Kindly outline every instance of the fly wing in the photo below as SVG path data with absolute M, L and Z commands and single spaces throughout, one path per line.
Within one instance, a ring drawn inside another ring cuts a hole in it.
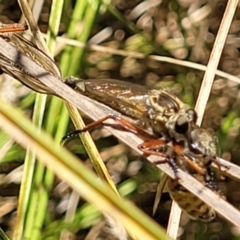
M 163 174 L 163 175 L 158 185 L 156 194 L 154 202 L 153 211 L 153 216 L 155 216 L 157 210 L 161 200 L 162 193 L 163 193 L 166 186 L 166 184 L 168 180 L 169 176 L 167 174 Z
M 147 116 L 148 112 L 148 107 L 147 109 L 146 101 L 148 97 L 148 93 L 151 89 L 147 87 L 117 80 L 111 79 L 99 79 L 97 80 L 81 80 L 77 82 L 76 86 L 76 90 L 80 91 L 83 94 L 103 103 L 120 112 L 126 115 L 135 119 L 141 119 Z

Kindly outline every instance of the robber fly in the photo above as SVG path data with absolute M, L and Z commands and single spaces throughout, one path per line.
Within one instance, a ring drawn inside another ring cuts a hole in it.
M 197 162 L 197 165 L 204 167 L 209 166 L 212 160 L 219 165 L 217 159 L 219 149 L 217 139 L 205 129 L 199 127 L 195 124 L 197 115 L 194 110 L 184 103 L 178 98 L 167 91 L 162 89 L 154 89 L 146 86 L 142 86 L 112 79 L 90 80 L 79 80 L 72 78 L 65 80 L 67 84 L 84 95 L 88 96 L 109 106 L 125 115 L 137 120 L 137 124 L 140 128 L 152 130 L 157 141 L 154 139 L 153 143 L 147 141 L 138 147 L 146 153 L 157 152 L 158 146 L 166 144 L 169 142 L 173 143 L 172 146 L 177 154 L 184 156 L 187 162 Z M 142 131 L 138 128 L 136 132 L 140 131 L 140 136 Z M 109 116 L 109 118 L 118 118 L 114 116 Z M 107 118 L 102 119 L 104 122 Z M 153 136 L 148 137 L 153 139 Z
M 212 179 L 212 173 L 209 167 L 212 161 L 218 163 L 217 158 L 219 151 L 217 139 L 205 129 L 199 127 L 195 124 L 196 120 L 196 112 L 178 98 L 167 91 L 162 89 L 153 89 L 149 87 L 133 84 L 117 80 L 108 79 L 94 80 L 77 80 L 72 78 L 66 80 L 66 83 L 76 90 L 85 95 L 103 103 L 120 112 L 136 120 L 140 129 L 128 125 L 120 118 L 111 115 L 99 120 L 89 128 L 85 129 L 87 130 L 109 118 L 113 118 L 132 131 L 142 134 L 142 129 L 151 129 L 154 135 L 149 136 L 148 140 L 138 146 L 144 153 L 149 154 L 162 156 L 166 158 L 166 162 L 171 166 L 175 174 L 175 179 L 166 178 L 166 185 L 170 195 L 189 216 L 195 220 L 210 221 L 214 218 L 216 214 L 214 209 L 181 186 L 178 180 L 177 169 L 179 168 L 189 173 L 199 181 L 222 197 L 216 185 Z M 84 130 L 78 130 L 66 136 L 66 139 Z

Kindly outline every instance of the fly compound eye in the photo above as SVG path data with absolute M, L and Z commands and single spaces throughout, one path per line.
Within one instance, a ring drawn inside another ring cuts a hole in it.
M 188 109 L 184 115 L 180 115 L 177 120 L 175 126 L 175 131 L 180 134 L 185 134 L 189 129 L 189 123 L 196 122 L 197 116 L 196 112 L 192 109 Z
M 179 117 L 176 122 L 175 127 L 175 131 L 180 134 L 183 134 L 187 132 L 188 130 L 188 126 L 189 124 L 185 116 L 183 116 L 183 115 Z

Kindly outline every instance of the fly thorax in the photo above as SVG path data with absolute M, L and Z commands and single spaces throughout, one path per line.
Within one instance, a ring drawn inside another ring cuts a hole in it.
M 178 142 L 183 140 L 186 134 L 190 129 L 192 124 L 195 124 L 196 118 L 196 114 L 194 110 L 190 109 L 187 105 L 182 102 L 178 98 L 163 90 L 152 90 L 149 94 L 148 100 L 147 98 L 146 103 L 148 107 L 148 115 L 152 122 L 154 131 L 165 130 L 167 135 L 174 138 Z
M 154 113 L 155 111 L 156 116 L 158 115 L 164 118 L 164 119 L 168 119 L 170 117 L 174 114 L 178 112 L 181 107 L 180 105 L 181 101 L 167 92 L 163 90 L 151 90 L 153 91 L 149 92 L 149 96 L 147 101 L 147 105 L 151 108 Z
M 150 97 L 146 99 L 146 104 L 148 108 L 148 114 L 149 122 L 151 126 L 153 131 L 158 134 L 163 134 L 163 132 L 166 136 L 167 132 L 166 127 L 165 125 L 169 118 L 168 114 L 166 114 L 165 110 L 161 107 L 160 107 L 153 105 L 152 101 L 149 101 L 154 99 L 150 98 Z

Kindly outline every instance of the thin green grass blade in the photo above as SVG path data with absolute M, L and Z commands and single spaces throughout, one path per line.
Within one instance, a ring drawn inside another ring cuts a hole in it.
M 126 201 L 121 200 L 104 182 L 98 180 L 94 174 L 87 169 L 75 157 L 52 140 L 46 133 L 38 132 L 37 128 L 18 111 L 0 100 L 0 116 L 1 128 L 9 134 L 24 147 L 28 147 L 35 152 L 39 160 L 45 164 L 72 187 L 87 200 L 95 204 L 98 208 L 126 226 L 128 230 L 135 233 L 136 237 L 140 239 L 168 239 L 165 235 L 163 230 L 151 219 L 141 212 L 132 204 Z

